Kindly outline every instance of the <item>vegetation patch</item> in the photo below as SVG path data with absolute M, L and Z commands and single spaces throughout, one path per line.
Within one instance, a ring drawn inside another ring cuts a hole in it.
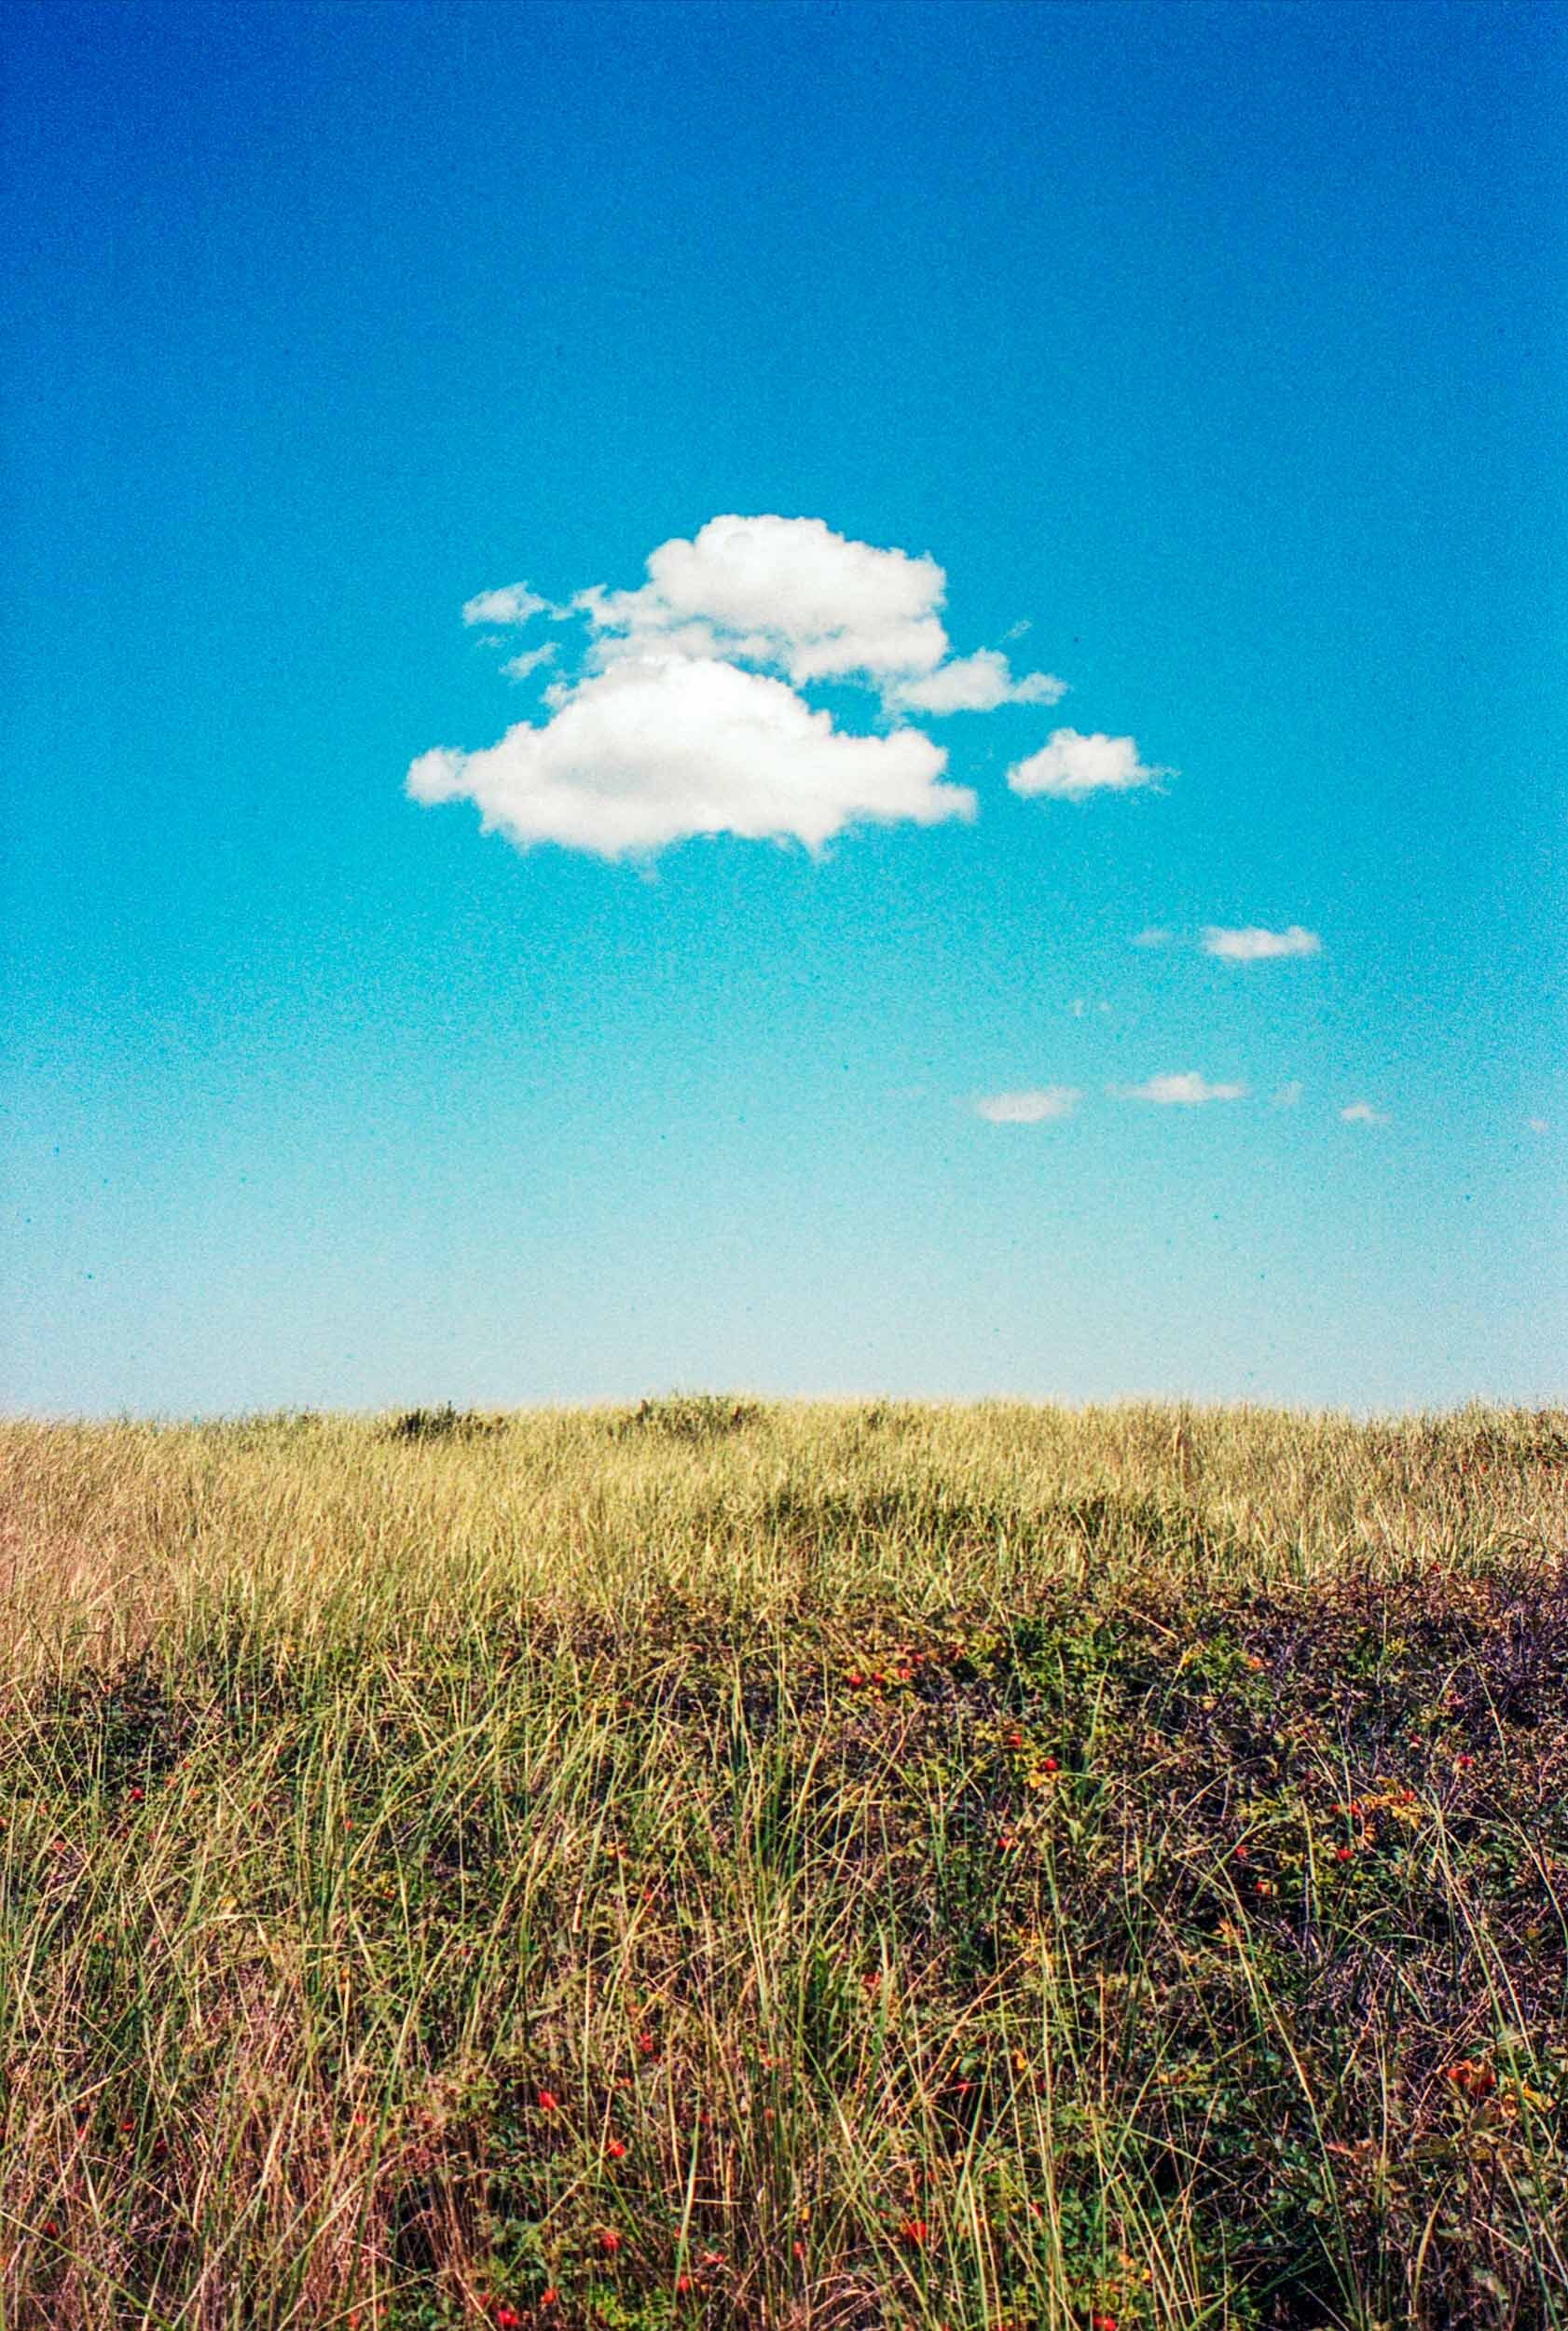
M 504 1419 L 468 1410 L 459 1410 L 449 1403 L 437 1408 L 417 1408 L 402 1413 L 388 1428 L 392 1439 L 406 1441 L 480 1439 L 493 1436 L 504 1428 Z
M 681 1441 L 698 1442 L 723 1438 L 756 1425 L 764 1414 L 760 1402 L 727 1395 L 678 1393 L 644 1399 L 617 1421 L 616 1429 L 624 1434 L 652 1434 Z
M 1545 2331 L 1568 2304 L 1568 1561 L 1550 1419 L 1467 1418 L 1400 1428 L 1191 1412 L 771 1411 L 697 1479 L 579 1416 L 512 1419 L 505 1469 L 462 1452 L 435 1469 L 369 1425 L 57 1439 L 34 1427 L 3 1435 L 7 1497 L 29 1544 L 97 1546 L 97 1567 L 16 1569 L 2 1698 L 0 2320 L 34 2331 L 175 2325 L 882 2326 Z

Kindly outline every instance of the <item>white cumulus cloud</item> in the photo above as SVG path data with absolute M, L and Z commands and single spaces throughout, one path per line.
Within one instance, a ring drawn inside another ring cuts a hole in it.
M 722 662 L 645 656 L 620 662 L 567 690 L 544 724 L 518 723 L 495 746 L 471 753 L 444 748 L 424 754 L 410 768 L 406 790 L 420 804 L 472 798 L 488 830 L 499 830 L 521 847 L 548 841 L 611 859 L 653 852 L 684 836 L 726 833 L 750 838 L 793 839 L 816 849 L 854 821 L 931 823 L 975 815 L 975 796 L 965 788 L 941 782 L 948 756 L 921 732 L 908 727 L 886 736 L 844 735 L 781 681 Z
M 1146 786 L 1175 771 L 1141 764 L 1134 738 L 1113 737 L 1101 733 L 1084 735 L 1069 727 L 1054 731 L 1042 750 L 1013 766 L 1008 773 L 1008 785 L 1017 795 L 1079 798 L 1099 790 L 1124 791 Z
M 546 611 L 549 603 L 523 583 L 478 593 L 467 601 L 462 610 L 462 620 L 467 625 L 521 626 L 530 621 L 534 615 Z
M 1111 1088 L 1118 1097 L 1147 1101 L 1163 1105 L 1193 1106 L 1214 1101 L 1230 1101 L 1245 1097 L 1247 1087 L 1241 1083 L 1211 1083 L 1197 1071 L 1158 1074 L 1138 1086 Z
M 1282 1085 L 1273 1095 L 1272 1105 L 1277 1108 L 1289 1109 L 1300 1106 L 1304 1090 L 1300 1080 L 1293 1080 Z
M 508 656 L 502 670 L 519 682 L 552 665 L 539 719 L 521 723 L 482 750 L 435 749 L 412 763 L 406 789 L 420 804 L 473 799 L 486 824 L 521 846 L 545 840 L 612 858 L 653 851 L 686 835 L 721 833 L 797 839 L 814 848 L 858 821 L 934 822 L 975 815 L 973 793 L 943 780 L 948 757 L 915 720 L 1011 704 L 1054 704 L 1067 684 L 1044 671 L 1016 674 L 999 648 L 955 654 L 942 618 L 947 575 L 932 557 L 850 539 L 818 518 L 727 514 L 653 549 L 635 589 L 591 586 L 560 605 L 522 582 L 477 593 L 461 609 L 465 624 L 518 628 L 541 615 L 584 627 L 564 651 L 557 642 Z M 1011 775 L 1016 789 L 1070 793 L 1148 782 L 1163 772 L 1140 767 L 1132 738 L 1080 738 L 1067 729 Z M 855 683 L 880 699 L 878 734 L 859 734 L 800 693 L 822 682 Z
M 973 1105 L 976 1113 L 991 1124 L 1031 1124 L 1071 1118 L 1081 1097 L 1080 1089 L 1058 1085 L 1004 1092 L 976 1099 Z
M 1232 962 L 1249 962 L 1284 958 L 1314 956 L 1321 951 L 1320 935 L 1298 924 L 1278 931 L 1258 927 L 1235 928 L 1205 927 L 1201 939 L 1204 950 L 1211 956 Z
M 938 614 L 945 596 L 945 573 L 933 559 L 846 539 L 818 519 L 729 515 L 712 517 L 692 540 L 671 539 L 646 559 L 647 583 L 636 590 L 611 592 L 596 586 L 574 601 L 601 635 L 600 655 L 640 654 L 653 647 L 777 665 L 797 684 L 823 679 L 914 675 L 933 671 L 949 651 L 947 634 Z
M 986 711 L 1007 703 L 1055 703 L 1066 693 L 1067 683 L 1052 675 L 1036 672 L 1013 678 L 1006 658 L 997 650 L 983 649 L 965 657 L 951 659 L 928 675 L 899 684 L 890 693 L 893 705 L 939 716 L 961 710 Z
M 1175 938 L 1175 933 L 1166 927 L 1149 926 L 1134 935 L 1131 942 L 1133 945 L 1145 949 L 1158 949 L 1169 945 Z
M 1372 1125 L 1386 1124 L 1389 1121 L 1388 1116 L 1366 1099 L 1359 1099 L 1341 1109 L 1340 1114 L 1341 1121 L 1347 1124 L 1359 1124 Z
M 876 688 L 891 710 L 940 714 L 990 710 L 1004 703 L 1055 703 L 1067 684 L 1046 672 L 1014 677 L 1004 655 L 991 648 L 955 657 L 940 611 L 945 602 L 946 572 L 932 558 L 860 542 L 836 533 L 820 519 L 729 514 L 710 519 L 691 540 L 677 537 L 656 548 L 646 561 L 647 583 L 634 590 L 612 592 L 596 585 L 578 594 L 573 604 L 594 628 L 592 660 L 598 666 L 650 651 L 762 665 L 802 685 L 823 681 L 848 681 Z

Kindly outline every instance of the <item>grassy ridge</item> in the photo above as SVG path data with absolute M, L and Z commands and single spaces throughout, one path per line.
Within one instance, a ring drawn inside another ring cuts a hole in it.
M 607 1414 L 0 1429 L 3 1976 L 0 2322 L 9 2326 L 350 2324 L 1104 2326 L 1568 2324 L 1568 1416 L 1492 1411 L 1392 1427 L 1260 1412 L 798 1407 L 682 1401 Z

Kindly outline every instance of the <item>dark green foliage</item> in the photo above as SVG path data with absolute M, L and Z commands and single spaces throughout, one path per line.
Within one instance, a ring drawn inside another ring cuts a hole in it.
M 649 1432 L 680 1441 L 700 1442 L 722 1438 L 754 1426 L 764 1414 L 760 1402 L 727 1395 L 698 1393 L 676 1393 L 641 1400 L 635 1409 L 616 1421 L 614 1428 L 622 1434 Z
M 433 1409 L 417 1408 L 404 1413 L 387 1428 L 392 1439 L 406 1441 L 424 1441 L 452 1440 L 473 1440 L 493 1436 L 504 1429 L 504 1420 L 470 1410 L 458 1410 L 450 1403 Z

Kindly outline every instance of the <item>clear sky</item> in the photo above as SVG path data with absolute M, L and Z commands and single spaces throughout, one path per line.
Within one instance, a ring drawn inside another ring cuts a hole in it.
M 1537 6 L 1016 5 L 1008 0 L 166 5 L 12 1 L 7 77 L 5 956 L 3 1401 L 43 1414 L 575 1400 L 678 1386 L 1086 1398 L 1146 1392 L 1381 1407 L 1561 1396 L 1568 1372 L 1563 856 L 1568 17 Z

